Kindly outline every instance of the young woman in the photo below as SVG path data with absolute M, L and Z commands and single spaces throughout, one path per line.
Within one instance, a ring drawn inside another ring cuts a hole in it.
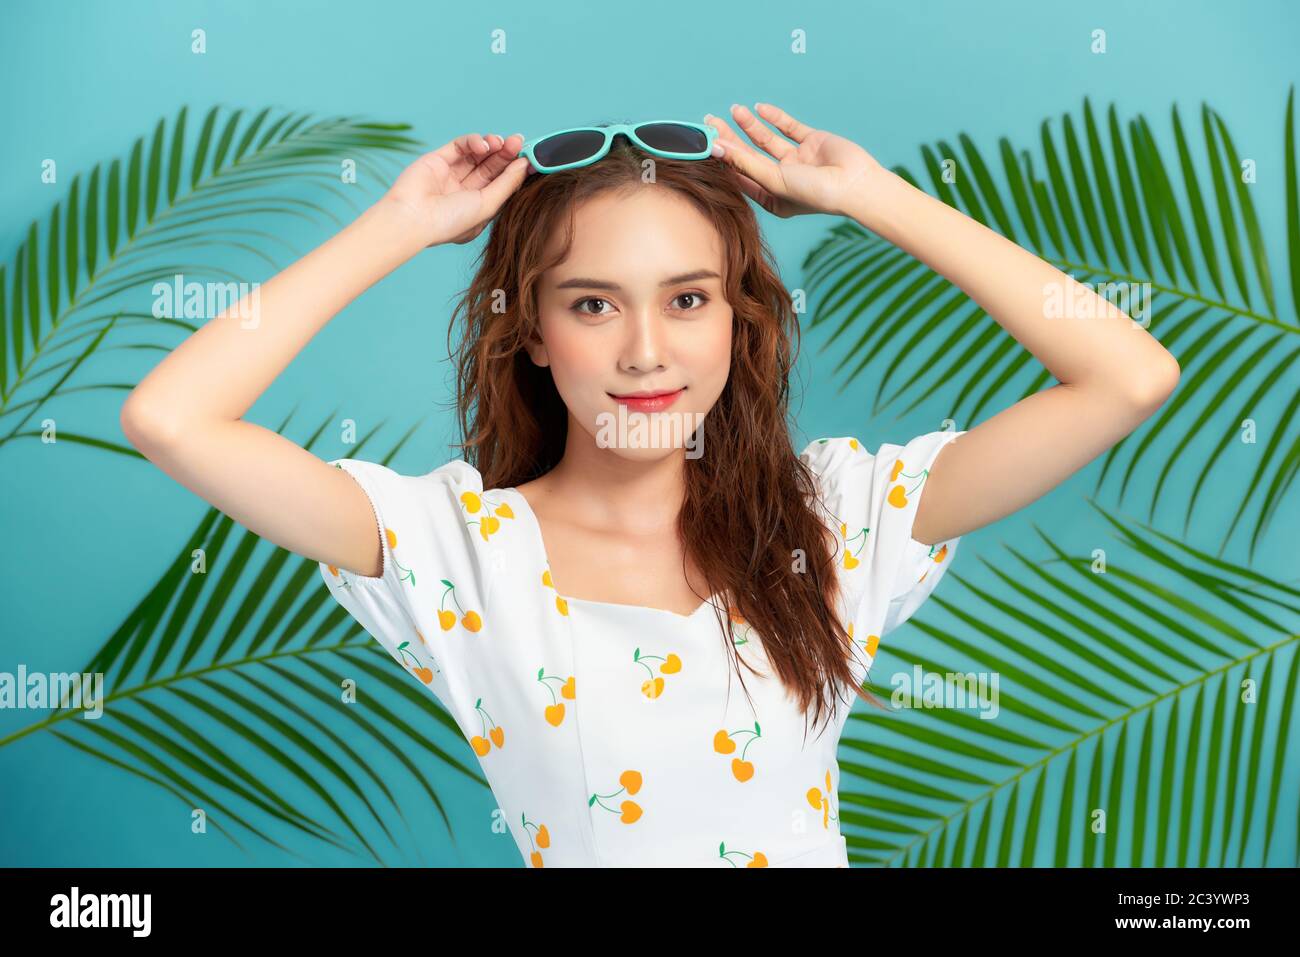
M 259 535 L 318 562 L 330 592 L 454 718 L 476 752 L 525 861 L 532 865 L 847 866 L 846 844 L 838 825 L 836 742 L 881 639 L 917 610 L 952 562 L 959 537 L 1031 503 L 1131 432 L 1164 402 L 1179 378 L 1173 357 L 1126 315 L 1045 319 L 1045 295 L 1081 288 L 1059 270 L 890 173 L 855 143 L 760 105 L 778 135 L 742 106 L 731 110 L 748 143 L 717 117 L 696 128 L 661 121 L 538 141 L 466 134 L 411 164 L 384 197 L 335 237 L 263 285 L 257 324 L 222 314 L 197 331 L 143 380 L 123 406 L 122 425 L 131 442 L 169 475 Z M 798 320 L 759 231 L 751 201 L 780 217 L 819 212 L 851 217 L 953 281 L 1050 370 L 1059 382 L 966 431 L 934 431 L 871 451 L 854 436 L 814 440 L 796 456 L 787 425 L 787 393 Z M 493 221 L 476 273 L 459 306 L 458 399 L 467 455 L 417 475 L 350 458 L 328 463 L 242 416 L 319 329 L 365 289 L 425 247 L 470 241 Z M 676 438 L 642 443 L 617 425 L 642 413 L 689 424 Z M 734 673 L 746 695 L 729 693 Z

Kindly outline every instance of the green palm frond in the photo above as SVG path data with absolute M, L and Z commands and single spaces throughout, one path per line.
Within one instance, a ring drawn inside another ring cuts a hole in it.
M 214 253 L 241 250 L 276 270 L 279 265 L 265 247 L 280 246 L 296 257 L 298 253 L 276 233 L 252 227 L 263 218 L 273 225 L 284 216 L 314 222 L 321 215 L 342 226 L 336 215 L 303 193 L 306 186 L 355 204 L 340 181 L 339 164 L 346 158 L 380 184 L 392 178 L 371 162 L 415 150 L 418 141 L 401 134 L 409 125 L 362 122 L 351 116 L 311 121 L 311 114 L 286 114 L 274 120 L 268 107 L 246 121 L 241 109 L 222 120 L 220 107 L 209 110 L 191 147 L 186 142 L 188 108 L 182 107 L 171 126 L 160 118 L 148 141 L 137 137 L 128 159 L 96 164 L 87 176 L 74 175 L 66 196 L 54 205 L 42 230 L 33 220 L 12 262 L 0 265 L 0 446 L 15 438 L 42 434 L 23 427 L 54 398 L 72 391 L 64 385 L 92 357 L 122 350 L 169 351 L 168 339 L 196 330 L 194 322 L 138 310 L 142 289 L 182 273 L 188 280 L 207 277 L 238 283 L 239 276 L 204 262 Z M 104 382 L 78 386 L 83 391 L 129 392 L 133 385 Z M 102 443 L 105 449 L 132 454 L 117 443 Z M 134 332 L 144 340 L 116 342 Z
M 1121 441 L 1106 456 L 1097 489 L 1113 469 L 1120 471 L 1121 500 L 1147 448 L 1164 436 L 1176 440 L 1153 485 L 1148 520 L 1174 467 L 1186 459 L 1199 473 L 1185 508 L 1185 532 L 1214 463 L 1246 475 L 1232 484 L 1242 489 L 1223 543 L 1253 510 L 1250 555 L 1300 469 L 1300 391 L 1295 388 L 1296 359 L 1300 348 L 1300 227 L 1293 87 L 1286 103 L 1284 156 L 1258 166 L 1282 171 L 1255 184 L 1242 181 L 1243 158 L 1219 113 L 1202 106 L 1199 154 L 1175 107 L 1171 112 L 1174 156 L 1162 156 L 1147 120 L 1141 114 L 1121 126 L 1114 104 L 1108 110 L 1105 135 L 1086 98 L 1081 123 L 1065 113 L 1058 134 L 1049 120 L 1042 123 L 1040 159 L 1000 138 L 1001 184 L 969 136 L 920 149 L 932 195 L 1030 250 L 1083 283 L 1151 284 L 1150 329 L 1178 359 L 1183 372 L 1178 391 L 1141 434 Z M 953 416 L 973 422 L 1010 387 L 1027 397 L 1051 383 L 1053 377 L 971 299 L 943 277 L 853 221 L 839 223 L 804 261 L 813 326 L 834 324 L 823 351 L 839 340 L 843 354 L 834 370 L 848 384 L 874 364 L 876 412 L 905 393 L 916 393 L 907 412 L 952 380 L 959 385 Z M 1285 204 L 1287 296 L 1279 298 L 1256 207 L 1258 203 Z M 1270 399 L 1289 403 L 1260 430 L 1268 439 L 1248 460 L 1223 454 Z M 1191 449 L 1192 439 L 1208 432 L 1216 440 L 1212 450 Z M 905 360 L 916 353 L 928 357 L 920 367 L 905 371 Z M 926 188 L 903 166 L 893 171 L 919 189 Z
M 1300 591 L 1245 567 L 1233 566 L 1144 525 L 1125 523 L 1095 505 L 1133 556 L 1123 566 L 1099 556 L 1069 557 L 1043 534 L 1052 558 L 1041 562 L 1010 548 L 1006 562 L 985 562 L 997 584 L 985 588 L 951 572 L 966 594 L 930 598 L 960 623 L 951 633 L 918 620 L 911 641 L 880 646 L 903 667 L 875 666 L 873 679 L 891 684 L 918 669 L 939 687 L 956 687 L 965 676 L 997 676 L 995 720 L 953 706 L 852 714 L 841 742 L 841 770 L 868 782 L 869 791 L 840 783 L 841 821 L 854 861 L 895 866 L 1265 866 L 1270 857 L 1289 867 L 1297 864 L 1297 843 L 1276 841 L 1280 813 L 1296 814 L 1293 790 L 1285 785 L 1296 716 Z M 1158 585 L 1138 566 L 1169 572 L 1173 585 Z M 924 649 L 939 649 L 944 661 L 917 651 L 918 637 Z M 873 694 L 890 699 L 893 687 L 871 686 Z
M 407 819 L 390 787 L 395 779 L 379 775 L 375 755 L 387 755 L 408 772 L 446 827 L 450 823 L 430 772 L 442 765 L 487 788 L 478 769 L 465 763 L 463 746 L 451 752 L 439 747 L 431 730 L 438 725 L 464 745 L 455 719 L 428 694 L 418 689 L 340 605 L 336 607 L 320 580 L 318 564 L 271 545 L 210 508 L 165 573 L 82 671 L 105 675 L 104 715 L 96 720 L 67 720 L 80 712 L 66 709 L 0 740 L 0 748 L 30 734 L 46 731 L 86 753 L 164 788 L 191 808 L 204 808 L 210 825 L 240 846 L 239 831 L 296 855 L 275 833 L 321 841 L 382 863 L 390 854 L 366 833 L 367 820 L 397 849 L 422 843 L 394 835 L 394 825 Z M 351 677 L 358 685 L 356 704 L 340 701 L 340 683 Z M 204 551 L 207 573 L 191 572 L 196 548 Z M 411 429 L 382 461 L 387 464 L 411 435 Z M 252 761 L 271 765 L 270 774 L 254 774 Z M 326 426 L 322 423 L 305 447 L 310 449 Z M 359 453 L 373 433 L 354 447 Z M 222 612 L 234 610 L 223 625 Z

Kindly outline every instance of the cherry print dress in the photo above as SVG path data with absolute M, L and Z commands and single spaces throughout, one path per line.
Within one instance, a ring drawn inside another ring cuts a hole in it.
M 837 744 L 851 705 L 840 697 L 831 723 L 806 721 L 764 657 L 762 640 L 736 615 L 735 652 L 756 670 L 743 669 L 744 688 L 722 643 L 727 639 L 715 613 L 731 613 L 715 595 L 687 616 L 661 609 L 578 599 L 556 591 L 537 518 L 517 488 L 484 490 L 479 472 L 465 460 L 452 460 L 424 475 L 404 475 L 374 462 L 340 458 L 331 463 L 352 475 L 371 500 L 382 548 L 383 572 L 372 578 L 322 564 L 319 569 L 333 597 L 383 646 L 406 672 L 448 710 L 475 752 L 527 866 L 848 867 L 847 843 L 839 828 Z M 930 467 L 943 447 L 963 432 L 922 433 L 902 446 L 883 444 L 873 456 L 851 436 L 814 440 L 799 456 L 817 475 L 826 522 L 838 533 L 836 567 L 842 581 L 840 612 L 854 641 L 855 673 L 865 680 L 881 637 L 908 619 L 932 592 L 954 558 L 958 538 L 929 547 L 911 538 L 912 525 Z

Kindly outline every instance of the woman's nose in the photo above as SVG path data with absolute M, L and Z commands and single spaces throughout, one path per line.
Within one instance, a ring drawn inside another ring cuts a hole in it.
M 647 307 L 636 311 L 628 325 L 628 333 L 623 352 L 623 363 L 626 368 L 639 371 L 646 371 L 657 368 L 661 368 L 666 364 L 667 334 L 664 318 Z

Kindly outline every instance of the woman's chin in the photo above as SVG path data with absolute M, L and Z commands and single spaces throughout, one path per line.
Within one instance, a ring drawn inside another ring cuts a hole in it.
M 624 458 L 642 461 L 652 461 L 698 447 L 700 443 L 704 413 L 674 410 L 645 413 L 627 410 L 625 406 L 622 412 L 599 412 L 591 433 L 598 448 L 614 451 Z

